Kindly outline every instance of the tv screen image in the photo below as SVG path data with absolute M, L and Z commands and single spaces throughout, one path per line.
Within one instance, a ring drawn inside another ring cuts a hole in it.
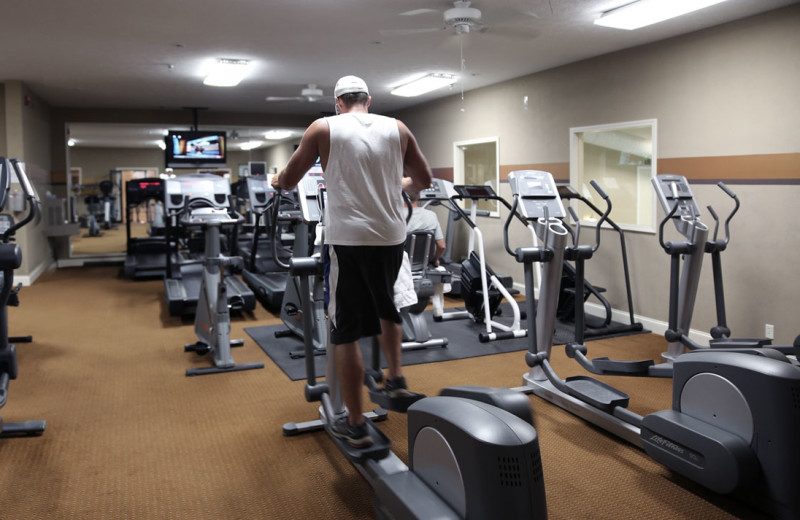
M 170 131 L 166 139 L 166 166 L 173 168 L 194 168 L 217 167 L 226 164 L 226 132 L 208 131 Z

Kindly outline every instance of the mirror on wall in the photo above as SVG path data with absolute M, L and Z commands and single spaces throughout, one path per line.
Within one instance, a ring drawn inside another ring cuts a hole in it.
M 599 207 L 605 206 L 589 183 L 595 179 L 612 200 L 614 209 L 613 218 L 620 227 L 627 230 L 654 232 L 656 227 L 656 206 L 651 181 L 656 172 L 656 120 L 645 120 L 574 128 L 570 129 L 571 144 L 570 181 L 573 187 Z M 598 216 L 584 205 L 579 205 L 574 208 L 585 213 L 579 215 L 582 221 L 592 222 Z
M 67 123 L 67 163 L 69 167 L 66 183 L 65 194 L 70 221 L 80 223 L 80 233 L 70 237 L 69 254 L 71 258 L 101 257 L 106 258 L 122 257 L 127 249 L 125 183 L 132 178 L 157 177 L 165 173 L 165 138 L 170 130 L 189 129 L 186 125 L 174 125 L 91 123 Z M 303 128 L 279 128 L 285 132 L 275 139 L 275 127 L 216 125 L 213 130 L 225 130 L 227 153 L 225 169 L 230 172 L 232 181 L 236 180 L 242 168 L 252 161 L 265 161 L 273 168 L 283 167 L 292 151 L 284 152 L 278 145 L 294 141 L 302 135 Z M 132 208 L 131 237 L 147 236 L 154 211 L 152 207 Z M 199 170 L 175 169 L 172 174 L 193 173 Z

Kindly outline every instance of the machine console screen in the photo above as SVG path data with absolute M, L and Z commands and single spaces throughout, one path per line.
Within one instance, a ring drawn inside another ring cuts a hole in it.
M 495 197 L 495 193 L 492 187 L 487 185 L 461 185 L 453 187 L 461 198 L 475 199 L 490 198 Z

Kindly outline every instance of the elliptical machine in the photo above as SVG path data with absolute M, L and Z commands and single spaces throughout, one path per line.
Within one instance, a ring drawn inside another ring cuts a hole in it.
M 453 389 L 458 395 L 476 398 L 445 396 L 414 398 L 379 399 L 383 404 L 408 413 L 409 468 L 391 450 L 391 441 L 370 421 L 386 419 L 387 411 L 381 408 L 366 415 L 367 427 L 375 443 L 367 449 L 357 449 L 331 434 L 329 425 L 338 417 L 347 413 L 340 396 L 333 350 L 335 346 L 328 343 L 326 382 L 317 382 L 314 363 L 312 334 L 304 334 L 307 380 L 304 397 L 310 402 L 321 402 L 318 420 L 284 424 L 283 433 L 288 436 L 325 429 L 338 447 L 368 481 L 376 492 L 376 509 L 380 518 L 450 519 L 455 518 L 505 518 L 545 519 L 547 514 L 537 434 L 533 426 L 516 415 L 487 403 L 506 404 L 513 400 L 514 392 L 464 387 Z M 323 265 L 320 257 L 292 258 L 290 274 L 299 278 L 303 293 L 308 294 L 313 280 L 322 276 Z M 309 332 L 314 325 L 311 300 L 307 298 L 303 300 L 303 324 Z M 368 372 L 367 379 L 371 398 L 376 399 L 375 380 Z M 324 201 L 324 190 L 320 190 L 320 201 Z
M 739 206 L 738 198 L 722 181 L 717 185 L 736 202 L 735 206 L 725 221 L 725 239 L 718 239 L 719 217 L 709 205 L 709 211 L 716 223 L 713 238 L 708 240 L 709 229 L 700 219 L 700 212 L 687 179 L 683 176 L 671 174 L 660 174 L 651 180 L 659 200 L 666 214 L 659 227 L 659 244 L 671 258 L 669 327 L 664 336 L 669 343 L 667 352 L 661 354 L 668 362 L 688 349 L 693 350 L 707 348 L 692 340 L 689 335 L 704 254 L 711 253 L 714 278 L 718 325 L 711 329 L 712 338 L 707 346 L 716 349 L 760 349 L 766 346 L 786 354 L 796 354 L 796 346 L 773 346 L 770 339 L 756 338 L 732 338 L 726 324 L 720 253 L 726 249 L 730 237 L 729 224 Z M 664 241 L 664 227 L 669 220 L 673 222 L 678 232 L 687 239 L 682 241 Z
M 308 288 L 303 288 L 299 278 L 291 274 L 291 259 L 287 262 L 280 258 L 277 245 L 277 238 L 280 222 L 294 222 L 294 237 L 293 258 L 306 258 L 311 256 L 311 241 L 313 237 L 311 231 L 321 220 L 321 213 L 317 204 L 318 191 L 325 186 L 321 164 L 317 164 L 310 169 L 299 183 L 295 191 L 300 207 L 300 214 L 282 215 L 280 205 L 274 203 L 271 223 L 273 236 L 272 245 L 273 260 L 281 267 L 289 271 L 280 312 L 281 321 L 287 328 L 274 332 L 277 338 L 293 335 L 305 340 L 305 336 L 311 331 L 311 339 L 314 346 L 313 355 L 325 355 L 326 349 L 324 299 L 322 284 L 313 284 Z M 312 301 L 312 328 L 305 327 L 305 301 Z M 294 359 L 306 357 L 307 351 L 290 351 L 290 357 Z M 279 199 L 283 196 L 279 191 L 272 200 Z
M 165 299 L 170 316 L 182 316 L 194 314 L 198 303 L 203 269 L 203 260 L 191 252 L 193 238 L 189 237 L 189 252 L 178 250 L 181 240 L 179 234 L 187 230 L 178 224 L 178 218 L 187 214 L 187 201 L 193 207 L 192 199 L 197 198 L 204 199 L 206 205 L 230 208 L 231 187 L 227 179 L 209 174 L 188 174 L 166 180 L 164 191 L 165 217 L 167 243 L 176 250 L 173 254 L 166 254 L 167 266 L 164 278 Z M 256 301 L 255 294 L 237 276 L 228 276 L 224 278 L 229 307 L 234 310 L 249 311 L 255 308 Z M 203 243 L 202 240 L 194 240 L 195 244 Z
M 28 213 L 24 219 L 16 223 L 10 214 L 1 214 L 3 231 L 0 246 L 0 409 L 7 403 L 9 381 L 18 377 L 17 359 L 15 345 L 9 344 L 7 303 L 13 287 L 14 270 L 21 266 L 22 254 L 19 245 L 10 243 L 16 231 L 36 218 L 39 219 L 41 214 L 37 196 L 25 173 L 24 169 L 17 159 L 0 158 L 0 212 L 4 208 L 11 182 L 12 168 L 21 187 L 28 206 Z M 46 422 L 40 420 L 10 423 L 4 422 L 0 416 L 0 436 L 21 435 L 35 436 L 44 433 Z
M 527 299 L 529 337 L 530 341 L 526 361 L 531 370 L 522 376 L 524 385 L 516 390 L 537 395 L 645 450 L 648 455 L 665 466 L 718 493 L 734 495 L 779 518 L 797 518 L 800 514 L 800 448 L 795 438 L 800 425 L 797 397 L 800 393 L 800 368 L 792 365 L 786 357 L 770 349 L 763 349 L 764 355 L 753 355 L 748 351 L 721 351 L 695 350 L 676 358 L 673 363 L 673 408 L 641 416 L 628 409 L 629 395 L 594 378 L 581 375 L 560 379 L 549 363 L 562 262 L 569 233 L 559 219 L 564 213 L 552 176 L 547 172 L 527 170 L 511 172 L 508 179 L 515 199 L 504 229 L 505 248 L 525 269 L 526 294 L 533 294 L 533 262 L 544 264 L 537 308 L 532 298 Z M 540 247 L 521 247 L 512 251 L 509 245 L 508 228 L 518 210 L 541 239 Z
M 198 342 L 184 346 L 184 351 L 192 351 L 200 355 L 211 354 L 215 366 L 203 368 L 187 369 L 186 376 L 192 376 L 264 368 L 264 363 L 236 364 L 231 354 L 231 347 L 243 346 L 243 339 L 230 340 L 230 315 L 225 274 L 225 269 L 242 270 L 242 257 L 227 257 L 221 254 L 220 233 L 222 228 L 235 226 L 243 221 L 243 216 L 229 214 L 229 200 L 227 196 L 217 197 L 212 183 L 186 199 L 180 223 L 188 229 L 197 228 L 204 233 L 205 251 L 200 289 L 195 316 L 194 330 L 198 337 Z

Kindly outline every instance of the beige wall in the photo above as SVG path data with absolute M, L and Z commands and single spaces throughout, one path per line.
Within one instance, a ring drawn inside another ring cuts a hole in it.
M 445 172 L 453 166 L 453 142 L 499 135 L 501 166 L 569 163 L 569 128 L 646 119 L 658 119 L 658 158 L 684 158 L 690 161 L 708 157 L 789 154 L 790 164 L 799 165 L 800 144 L 795 127 L 800 117 L 800 62 L 795 54 L 800 47 L 800 6 L 794 6 L 689 35 L 580 62 L 464 94 L 463 104 L 459 95 L 396 113 L 413 130 L 432 166 Z M 729 325 L 738 336 L 762 336 L 765 323 L 775 324 L 776 340 L 789 343 L 800 330 L 796 323 L 800 277 L 793 265 L 800 237 L 790 212 L 800 194 L 800 171 L 794 168 L 772 185 L 773 171 L 760 170 L 732 185 L 743 205 L 733 224 L 734 237 L 724 260 Z M 635 312 L 665 322 L 668 314 L 668 259 L 652 233 L 627 233 Z M 625 307 L 617 238 L 604 232 L 602 249 L 587 268 L 587 279 L 609 289 L 608 295 L 615 309 Z M 522 269 L 503 250 L 501 220 L 481 220 L 490 264 L 522 281 Z M 706 264 L 692 328 L 706 331 L 716 322 L 709 259 Z M 706 178 L 693 186 L 702 207 L 729 208 L 730 200 Z M 508 184 L 503 184 L 501 194 L 510 198 Z M 529 96 L 528 109 L 523 108 L 523 96 Z M 515 238 L 523 242 L 525 236 L 517 231 Z
M 265 158 L 267 162 L 268 168 L 274 168 L 279 172 L 285 167 L 294 150 L 295 145 L 299 144 L 299 139 L 281 144 L 266 149 Z
M 4 153 L 11 158 L 16 158 L 24 163 L 27 175 L 43 200 L 51 189 L 50 180 L 51 163 L 49 150 L 50 144 L 50 108 L 19 81 L 7 81 L 3 90 Z M 35 278 L 51 266 L 53 262 L 52 253 L 45 231 L 45 223 L 43 218 L 38 224 L 32 222 L 17 232 L 17 242 L 22 249 L 23 261 L 21 267 L 15 272 L 18 278 L 26 281 Z M 25 217 L 26 213 L 13 214 L 17 220 Z M 11 190 L 21 190 L 18 184 L 12 184 Z

